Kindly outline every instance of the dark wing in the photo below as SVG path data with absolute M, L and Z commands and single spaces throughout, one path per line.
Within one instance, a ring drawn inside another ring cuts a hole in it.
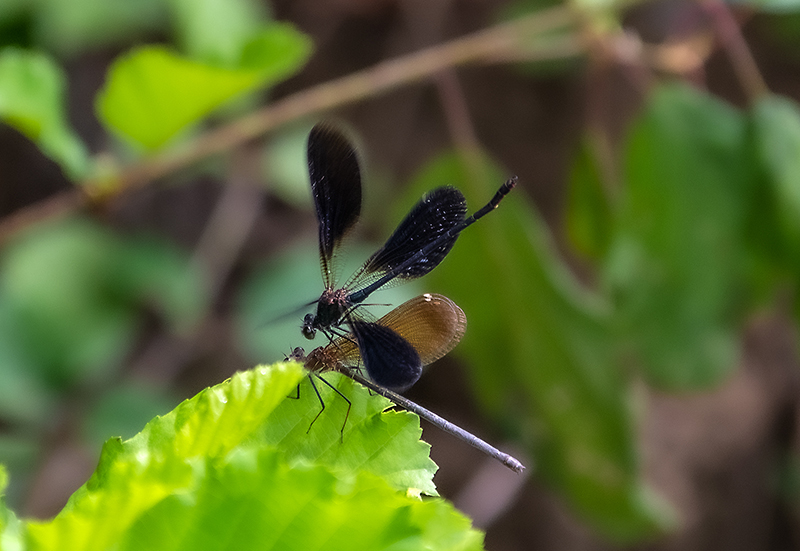
M 333 275 L 331 263 L 336 249 L 346 234 L 354 225 L 360 215 L 362 195 L 360 169 L 355 150 L 347 138 L 337 129 L 327 123 L 321 123 L 314 126 L 309 135 L 307 146 L 307 152 L 310 181 L 319 227 L 319 240 L 322 274 L 326 287 L 332 286 Z
M 360 321 L 350 321 L 355 334 L 338 338 L 317 353 L 318 358 L 325 358 L 324 362 L 317 361 L 314 369 L 333 369 L 336 362 L 349 367 L 358 366 L 363 362 L 371 379 L 386 388 L 403 390 L 413 385 L 420 376 L 422 368 L 447 354 L 462 338 L 466 329 L 466 318 L 463 312 L 453 301 L 439 294 L 424 294 L 407 301 L 384 316 L 375 323 Z
M 460 341 L 466 330 L 466 316 L 459 306 L 443 295 L 426 293 L 405 302 L 381 318 L 377 323 L 390 328 L 412 345 L 419 355 L 423 366 L 430 364 L 449 353 Z
M 459 232 L 447 233 L 464 222 L 466 211 L 466 200 L 459 190 L 449 187 L 442 187 L 434 190 L 422 198 L 403 220 L 381 249 L 371 256 L 344 287 L 348 289 L 363 289 L 367 292 L 355 293 L 350 297 L 353 302 L 361 302 L 370 293 L 394 278 L 409 279 L 421 277 L 435 268 L 449 252 L 458 237 Z M 385 279 L 380 285 L 366 291 L 366 287 Z
M 353 320 L 350 324 L 365 368 L 370 379 L 382 387 L 397 391 L 405 390 L 414 384 L 422 374 L 422 363 L 419 355 L 412 345 L 391 329 L 376 323 Z

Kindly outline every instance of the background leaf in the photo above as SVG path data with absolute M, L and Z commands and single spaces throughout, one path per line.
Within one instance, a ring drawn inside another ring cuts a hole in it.
M 737 0 L 735 4 L 745 5 L 749 8 L 768 13 L 779 14 L 794 14 L 800 10 L 800 3 L 796 0 Z
M 4 252 L 0 274 L 0 323 L 6 322 L 8 354 L 38 370 L 38 375 L 52 387 L 69 386 L 79 381 L 99 377 L 113 369 L 132 342 L 144 305 L 152 306 L 177 328 L 191 325 L 198 313 L 199 277 L 177 252 L 160 243 L 121 239 L 99 226 L 82 219 L 73 219 L 39 228 L 23 236 Z M 0 338 L 0 353 L 4 346 Z
M 754 225 L 761 226 L 759 233 L 763 240 L 759 241 L 761 251 L 773 251 L 771 259 L 796 272 L 800 265 L 800 112 L 794 102 L 778 96 L 768 95 L 756 102 L 751 112 L 753 145 L 756 157 L 765 177 L 762 183 L 765 187 L 759 195 L 761 199 L 753 210 Z
M 237 65 L 245 44 L 259 32 L 267 20 L 267 5 L 250 0 L 169 0 L 175 20 L 178 43 L 183 51 L 193 58 L 212 64 L 231 67 Z
M 609 247 L 613 225 L 613 216 L 608 191 L 605 187 L 595 154 L 589 136 L 582 142 L 573 160 L 570 174 L 566 210 L 566 233 L 573 247 L 584 256 L 597 261 L 604 257 Z
M 65 56 L 75 55 L 82 50 L 110 44 L 120 44 L 134 36 L 155 32 L 163 27 L 167 12 L 163 0 L 77 0 L 67 3 L 56 0 L 36 0 L 35 2 L 27 1 L 27 7 L 33 20 L 33 35 L 38 44 Z
M 466 311 L 468 322 L 467 334 L 456 352 L 469 359 L 472 388 L 479 389 L 475 397 L 530 443 L 538 472 L 568 495 L 571 503 L 607 534 L 621 540 L 632 540 L 669 524 L 669 515 L 641 482 L 635 448 L 627 385 L 614 365 L 607 306 L 580 288 L 554 255 L 546 227 L 516 191 L 492 214 L 465 231 L 448 257 L 429 277 Z M 481 206 L 505 177 L 502 171 L 485 159 L 478 166 L 453 153 L 437 158 L 418 175 L 412 187 L 414 191 L 451 183 L 466 191 L 471 212 Z
M 651 381 L 668 387 L 695 388 L 718 382 L 738 364 L 738 314 L 747 302 L 744 288 L 746 257 L 743 246 L 748 206 L 752 193 L 753 166 L 745 152 L 745 121 L 741 114 L 719 101 L 681 85 L 663 86 L 654 94 L 632 130 L 626 149 L 626 194 L 623 200 L 619 224 L 607 262 L 606 274 L 626 335 L 643 359 L 642 365 Z
M 108 73 L 108 79 L 97 100 L 97 111 L 103 122 L 114 131 L 148 149 L 158 148 L 187 126 L 197 122 L 225 102 L 244 93 L 269 86 L 287 77 L 299 69 L 310 55 L 311 45 L 308 39 L 289 25 L 276 23 L 264 29 L 245 44 L 239 53 L 238 64 L 232 66 L 214 65 L 186 58 L 164 47 L 154 46 L 140 47 L 115 61 Z
M 21 132 L 38 145 L 47 156 L 59 163 L 67 176 L 74 180 L 85 177 L 89 168 L 89 162 L 86 150 L 83 144 L 70 128 L 64 111 L 65 93 L 64 77 L 59 67 L 46 55 L 11 47 L 0 50 L 0 119 Z

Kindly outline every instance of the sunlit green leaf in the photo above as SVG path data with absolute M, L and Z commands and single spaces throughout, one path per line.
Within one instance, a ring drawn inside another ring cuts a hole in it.
M 452 506 L 439 499 L 419 500 L 413 487 L 399 486 L 393 465 L 417 466 L 419 480 L 429 484 L 433 465 L 427 457 L 428 447 L 419 441 L 418 418 L 408 413 L 382 412 L 387 403 L 344 377 L 330 378 L 353 403 L 345 434 L 340 442 L 341 407 L 332 402 L 309 431 L 308 424 L 320 409 L 308 386 L 302 387 L 299 401 L 288 397 L 304 374 L 297 363 L 285 363 L 244 372 L 182 403 L 172 412 L 150 422 L 140 434 L 127 441 L 111 440 L 106 443 L 96 472 L 53 521 L 25 523 L 25 539 L 31 549 L 85 551 L 111 548 L 160 550 L 273 549 L 480 549 L 482 538 Z
M 744 260 L 743 245 L 753 170 L 745 151 L 745 122 L 742 115 L 721 102 L 683 85 L 663 86 L 650 99 L 649 104 L 631 132 L 626 151 L 626 195 L 623 202 L 619 228 L 608 259 L 607 276 L 620 312 L 623 335 L 642 357 L 643 365 L 652 382 L 673 387 L 696 387 L 717 383 L 736 366 L 739 351 L 737 314 L 748 299 L 744 289 Z
M 5 501 L 5 494 L 8 483 L 8 474 L 4 466 L 0 464 L 0 549 L 7 551 L 19 551 L 23 549 L 21 533 L 22 524 L 16 517 L 12 511 L 7 508 Z
M 319 467 L 291 467 L 282 462 L 278 453 L 268 450 L 244 450 L 233 455 L 222 464 L 208 461 L 196 486 L 186 495 L 173 495 L 166 498 L 133 525 L 119 549 L 132 551 L 146 548 L 152 550 L 201 549 L 205 550 L 246 549 L 306 550 L 311 549 L 341 550 L 364 549 L 480 549 L 480 535 L 468 529 L 468 523 L 458 517 L 449 505 L 441 501 L 422 502 L 394 491 L 378 478 L 365 473 L 354 477 L 345 484 L 326 469 Z M 439 516 L 452 524 L 445 531 L 452 540 L 443 546 L 439 540 Z
M 309 39 L 287 24 L 273 24 L 248 41 L 239 54 L 238 64 L 234 66 L 212 65 L 188 58 L 161 46 L 140 47 L 115 61 L 110 70 L 106 84 L 98 97 L 97 109 L 103 122 L 117 133 L 149 149 L 157 148 L 188 126 L 197 122 L 227 101 L 244 93 L 269 86 L 287 77 L 299 69 L 310 54 L 311 46 Z
M 134 521 L 168 496 L 180 490 L 187 490 L 194 484 L 192 458 L 222 458 L 247 438 L 264 421 L 300 378 L 301 372 L 296 365 L 284 365 L 272 370 L 263 369 L 243 373 L 184 402 L 167 415 L 154 419 L 137 436 L 124 442 L 118 439 L 109 440 L 104 447 L 97 470 L 87 483 L 74 494 L 62 512 L 52 522 L 28 523 L 28 537 L 34 549 L 104 549 L 119 543 Z
M 0 51 L 0 120 L 20 131 L 39 146 L 46 155 L 60 164 L 68 177 L 76 180 L 86 175 L 89 165 L 86 149 L 81 141 L 68 125 L 64 109 L 66 91 L 63 74 L 58 66 L 48 57 L 43 54 L 30 52 L 15 48 L 7 48 Z
M 331 374 L 324 377 L 350 401 L 350 411 L 348 416 L 346 400 L 318 379 L 315 384 L 325 404 L 324 413 L 314 421 L 322 406 L 308 379 L 301 385 L 299 398 L 286 400 L 276 410 L 276 417 L 290 419 L 292 423 L 272 423 L 265 426 L 263 437 L 267 443 L 280 446 L 293 457 L 304 462 L 320 463 L 345 472 L 367 471 L 382 477 L 399 490 L 405 491 L 410 489 L 430 495 L 438 495 L 431 479 L 436 468 L 428 456 L 430 447 L 419 440 L 421 433 L 418 417 L 406 412 L 388 411 L 379 416 L 380 412 L 391 405 L 390 401 L 370 394 L 347 377 Z
M 579 287 L 555 255 L 546 226 L 524 199 L 525 181 L 496 210 L 464 232 L 444 262 L 425 279 L 431 289 L 445 293 L 463 308 L 469 321 L 466 336 L 454 352 L 468 359 L 476 398 L 530 440 L 537 472 L 567 494 L 570 502 L 604 533 L 619 540 L 632 540 L 665 526 L 670 520 L 641 482 L 635 447 L 633 419 L 629 410 L 629 389 L 612 360 L 612 341 L 609 334 L 609 314 L 602 302 Z M 412 189 L 413 196 L 442 184 L 454 185 L 465 191 L 472 211 L 485 204 L 507 175 L 491 163 L 450 153 L 435 160 L 418 176 Z

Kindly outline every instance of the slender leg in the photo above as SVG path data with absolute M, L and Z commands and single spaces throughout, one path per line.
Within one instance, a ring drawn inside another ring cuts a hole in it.
M 312 375 L 321 381 L 332 389 L 348 403 L 347 410 L 344 421 L 340 430 L 340 443 L 343 443 L 343 433 L 351 410 L 352 404 L 350 400 L 345 395 L 329 382 L 321 376 L 316 374 L 310 374 L 309 379 L 315 392 L 316 393 L 321 404 L 321 409 L 312 421 L 312 422 L 307 431 L 307 434 L 315 422 L 325 409 L 325 404 L 312 378 Z
M 307 434 L 309 433 L 313 425 L 325 409 L 325 404 L 314 382 L 313 378 L 313 374 L 308 374 L 309 381 L 313 389 L 316 394 L 321 405 L 321 409 L 314 418 L 309 426 L 307 430 Z M 298 396 L 299 394 L 299 384 L 298 386 Z M 320 379 L 325 380 L 320 377 Z

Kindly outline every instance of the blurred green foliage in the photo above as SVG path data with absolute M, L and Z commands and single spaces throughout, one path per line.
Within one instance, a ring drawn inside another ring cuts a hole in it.
M 744 244 L 747 214 L 754 189 L 753 170 L 745 149 L 745 116 L 719 101 L 681 85 L 663 87 L 652 95 L 644 112 L 631 129 L 625 153 L 625 188 L 616 215 L 613 242 L 605 263 L 606 280 L 618 312 L 620 334 L 642 358 L 645 371 L 654 383 L 679 388 L 706 386 L 719 381 L 735 367 L 738 354 L 738 327 L 741 313 L 748 300 L 745 284 L 746 250 Z
M 614 362 L 609 305 L 580 287 L 556 256 L 548 230 L 535 211 L 521 197 L 512 195 L 491 215 L 459 238 L 458 245 L 430 278 L 465 310 L 469 324 L 466 336 L 455 352 L 469 359 L 475 398 L 504 420 L 509 432 L 532 446 L 538 472 L 567 493 L 575 505 L 607 533 L 620 540 L 632 540 L 667 524 L 672 520 L 640 480 L 628 386 Z M 439 157 L 422 170 L 411 187 L 413 192 L 451 183 L 464 190 L 473 208 L 486 200 L 503 179 L 503 172 L 487 159 L 476 163 L 474 156 L 455 152 Z
M 6 340 L 4 348 L 23 361 L 27 372 L 38 372 L 43 384 L 55 388 L 65 387 L 100 376 L 115 365 L 131 343 L 143 304 L 153 307 L 177 328 L 190 326 L 197 319 L 200 283 L 198 277 L 178 252 L 153 241 L 122 240 L 111 232 L 85 220 L 77 219 L 37 228 L 17 241 L 4 252 L 0 276 L 0 312 L 8 324 L 1 337 Z
M 38 227 L 19 237 L 0 256 L 0 414 L 8 426 L 0 439 L 0 460 L 10 465 L 16 475 L 11 494 L 16 495 L 33 465 L 49 430 L 59 417 L 63 399 L 73 394 L 88 394 L 85 439 L 100 443 L 111 434 L 132 434 L 154 414 L 165 411 L 174 401 L 160 393 L 140 393 L 141 400 L 122 400 L 111 396 L 129 387 L 127 383 L 116 384 L 121 364 L 136 338 L 146 311 L 156 313 L 176 334 L 188 331 L 197 321 L 202 305 L 199 275 L 179 251 L 151 239 L 125 239 L 86 219 L 77 218 Z M 110 395 L 93 396 L 91 389 L 109 389 Z
M 612 218 L 613 189 L 607 189 L 603 186 L 612 184 L 605 182 L 592 149 L 593 145 L 592 137 L 587 137 L 580 145 L 573 160 L 568 186 L 567 206 L 565 216 L 565 229 L 570 242 L 578 254 L 596 262 L 603 258 L 608 252 L 613 227 Z
M 78 179 L 87 175 L 89 160 L 85 146 L 69 127 L 65 110 L 65 89 L 63 72 L 54 61 L 45 55 L 12 47 L 0 50 L 0 118 L 37 143 L 44 153 L 63 166 L 64 170 L 71 178 Z
M 654 87 L 628 132 L 619 155 L 620 181 L 609 181 L 588 135 L 573 159 L 565 217 L 567 244 L 594 272 L 598 284 L 590 290 L 579 283 L 557 253 L 548 227 L 518 189 L 499 209 L 464 234 L 450 256 L 424 282 L 426 291 L 447 292 L 466 312 L 470 327 L 458 353 L 467 361 L 475 397 L 509 437 L 523 443 L 535 459 L 537 473 L 561 491 L 582 514 L 607 535 L 628 543 L 673 525 L 670 509 L 641 480 L 631 382 L 642 374 L 651 385 L 674 390 L 701 389 L 720 383 L 738 365 L 741 327 L 756 307 L 788 288 L 796 296 L 800 264 L 800 113 L 794 100 L 766 94 L 748 110 L 737 109 L 708 94 L 674 82 Z M 435 493 L 432 466 L 411 415 L 380 413 L 385 403 L 356 389 L 348 379 L 332 378 L 354 400 L 344 446 L 336 445 L 345 405 L 333 396 L 327 414 L 305 435 L 319 402 L 306 381 L 299 400 L 283 400 L 301 376 L 296 366 L 250 372 L 198 395 L 127 442 L 108 440 L 95 475 L 52 523 L 19 522 L 7 508 L 0 508 L 1 547 L 100 549 L 104 541 L 128 548 L 170 549 L 188 542 L 246 547 L 265 544 L 263 531 L 229 534 L 225 528 L 275 521 L 297 549 L 309 545 L 297 501 L 308 500 L 321 529 L 352 531 L 371 549 L 408 537 L 407 545 L 435 542 L 445 548 L 478 548 L 481 537 L 441 501 L 417 501 L 396 491 Z M 0 258 L 0 415 L 9 428 L 0 440 L 0 456 L 15 472 L 33 460 L 53 411 L 68 392 L 103 387 L 106 393 L 89 403 L 81 431 L 88 441 L 133 434 L 143 421 L 168 408 L 171 397 L 134 382 L 118 379 L 121 360 L 130 350 L 146 313 L 155 311 L 176 334 L 189 334 L 206 312 L 203 276 L 184 254 L 158 240 L 120 235 L 87 218 L 74 218 L 18 236 Z M 311 40 L 290 26 L 272 22 L 260 4 L 246 0 L 164 0 L 55 2 L 17 0 L 0 5 L 0 29 L 16 29 L 17 45 L 0 51 L 0 119 L 32 140 L 77 183 L 98 172 L 67 120 L 62 70 L 51 55 L 18 47 L 36 45 L 66 55 L 143 33 L 170 33 L 180 52 L 164 46 L 141 46 L 116 58 L 97 100 L 98 117 L 109 132 L 150 151 L 159 151 L 243 94 L 260 92 L 298 72 L 311 54 Z M 238 294 L 235 315 L 242 353 L 253 358 L 280 356 L 298 342 L 296 300 L 314 300 L 320 293 L 316 248 L 301 243 L 250 274 Z M 395 223 L 424 192 L 444 183 L 462 188 L 472 207 L 482 205 L 509 174 L 481 152 L 448 151 L 439 154 L 415 176 L 393 219 Z M 295 206 L 308 201 L 302 154 L 306 128 L 298 126 L 276 138 L 266 152 L 269 177 L 281 182 L 276 193 Z M 398 304 L 421 288 L 411 286 L 381 294 L 381 301 Z M 275 314 L 289 313 L 282 326 L 263 329 L 265 305 Z M 370 251 L 354 247 L 348 256 L 354 265 Z
M 2 38 L 16 38 L 16 45 L 44 49 L 65 56 L 75 55 L 87 49 L 112 44 L 122 44 L 134 37 L 164 29 L 167 19 L 168 4 L 166 0 L 76 0 L 72 2 L 62 2 L 58 0 L 4 0 L 0 5 L 0 29 L 5 31 Z M 9 43 L 0 38 L 0 44 Z

